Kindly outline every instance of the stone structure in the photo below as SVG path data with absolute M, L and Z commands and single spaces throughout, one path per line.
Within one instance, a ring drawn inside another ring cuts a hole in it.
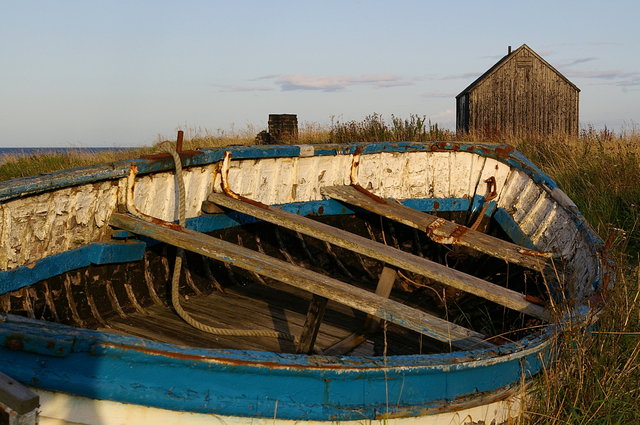
M 268 122 L 268 130 L 270 137 L 272 143 L 285 143 L 298 140 L 298 126 L 297 115 L 293 114 L 270 114 Z

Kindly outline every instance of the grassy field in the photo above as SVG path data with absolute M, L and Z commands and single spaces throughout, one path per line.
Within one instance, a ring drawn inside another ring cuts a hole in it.
M 562 361 L 549 366 L 533 386 L 533 402 L 523 423 L 568 424 L 640 424 L 640 131 L 629 131 L 616 134 L 606 130 L 585 129 L 578 138 L 509 138 L 498 141 L 514 145 L 557 182 L 574 201 L 603 239 L 609 239 L 610 252 L 616 262 L 617 278 L 615 286 L 606 292 L 597 331 L 573 330 L 555 345 Z M 313 124 L 302 124 L 298 143 L 329 143 L 401 140 L 415 141 L 456 140 L 455 132 L 443 130 L 416 114 L 405 119 L 392 116 L 388 121 L 375 113 L 362 121 L 336 122 L 327 128 Z M 95 163 L 131 158 L 155 150 L 150 147 L 128 152 L 108 153 L 91 156 L 76 154 L 21 158 L 4 158 L 0 164 L 0 180 Z M 256 132 L 250 130 L 233 134 L 212 135 L 204 131 L 187 133 L 185 149 L 240 144 L 253 144 Z M 495 141 L 472 135 L 464 138 L 475 141 Z

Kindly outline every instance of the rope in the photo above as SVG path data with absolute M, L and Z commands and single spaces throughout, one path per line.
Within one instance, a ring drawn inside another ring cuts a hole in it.
M 275 331 L 263 330 L 233 329 L 213 327 L 199 322 L 183 309 L 180 303 L 179 292 L 179 284 L 183 258 L 185 249 L 177 248 L 176 257 L 172 279 L 171 288 L 171 300 L 173 306 L 180 318 L 193 327 L 200 330 L 214 335 L 231 336 L 266 337 L 278 338 L 296 342 L 296 337 L 290 334 Z M 176 177 L 178 185 L 179 211 L 179 225 L 184 228 L 186 220 L 185 218 L 186 212 L 185 189 L 183 176 L 181 159 L 172 142 L 164 142 L 157 147 L 161 151 L 171 154 L 175 163 Z

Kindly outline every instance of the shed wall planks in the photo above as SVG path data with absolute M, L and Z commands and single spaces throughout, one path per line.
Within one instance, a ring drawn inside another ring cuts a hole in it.
M 498 64 L 461 93 L 457 98 L 457 130 L 463 132 L 474 132 L 489 135 L 515 136 L 561 134 L 578 135 L 579 89 L 528 47 L 524 45 L 501 60 Z

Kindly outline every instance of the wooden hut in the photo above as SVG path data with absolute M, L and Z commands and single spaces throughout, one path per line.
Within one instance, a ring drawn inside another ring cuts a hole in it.
M 579 95 L 580 89 L 525 44 L 512 52 L 509 45 L 508 54 L 456 96 L 456 128 L 459 133 L 477 133 L 494 136 L 518 136 L 559 134 L 578 135 Z

